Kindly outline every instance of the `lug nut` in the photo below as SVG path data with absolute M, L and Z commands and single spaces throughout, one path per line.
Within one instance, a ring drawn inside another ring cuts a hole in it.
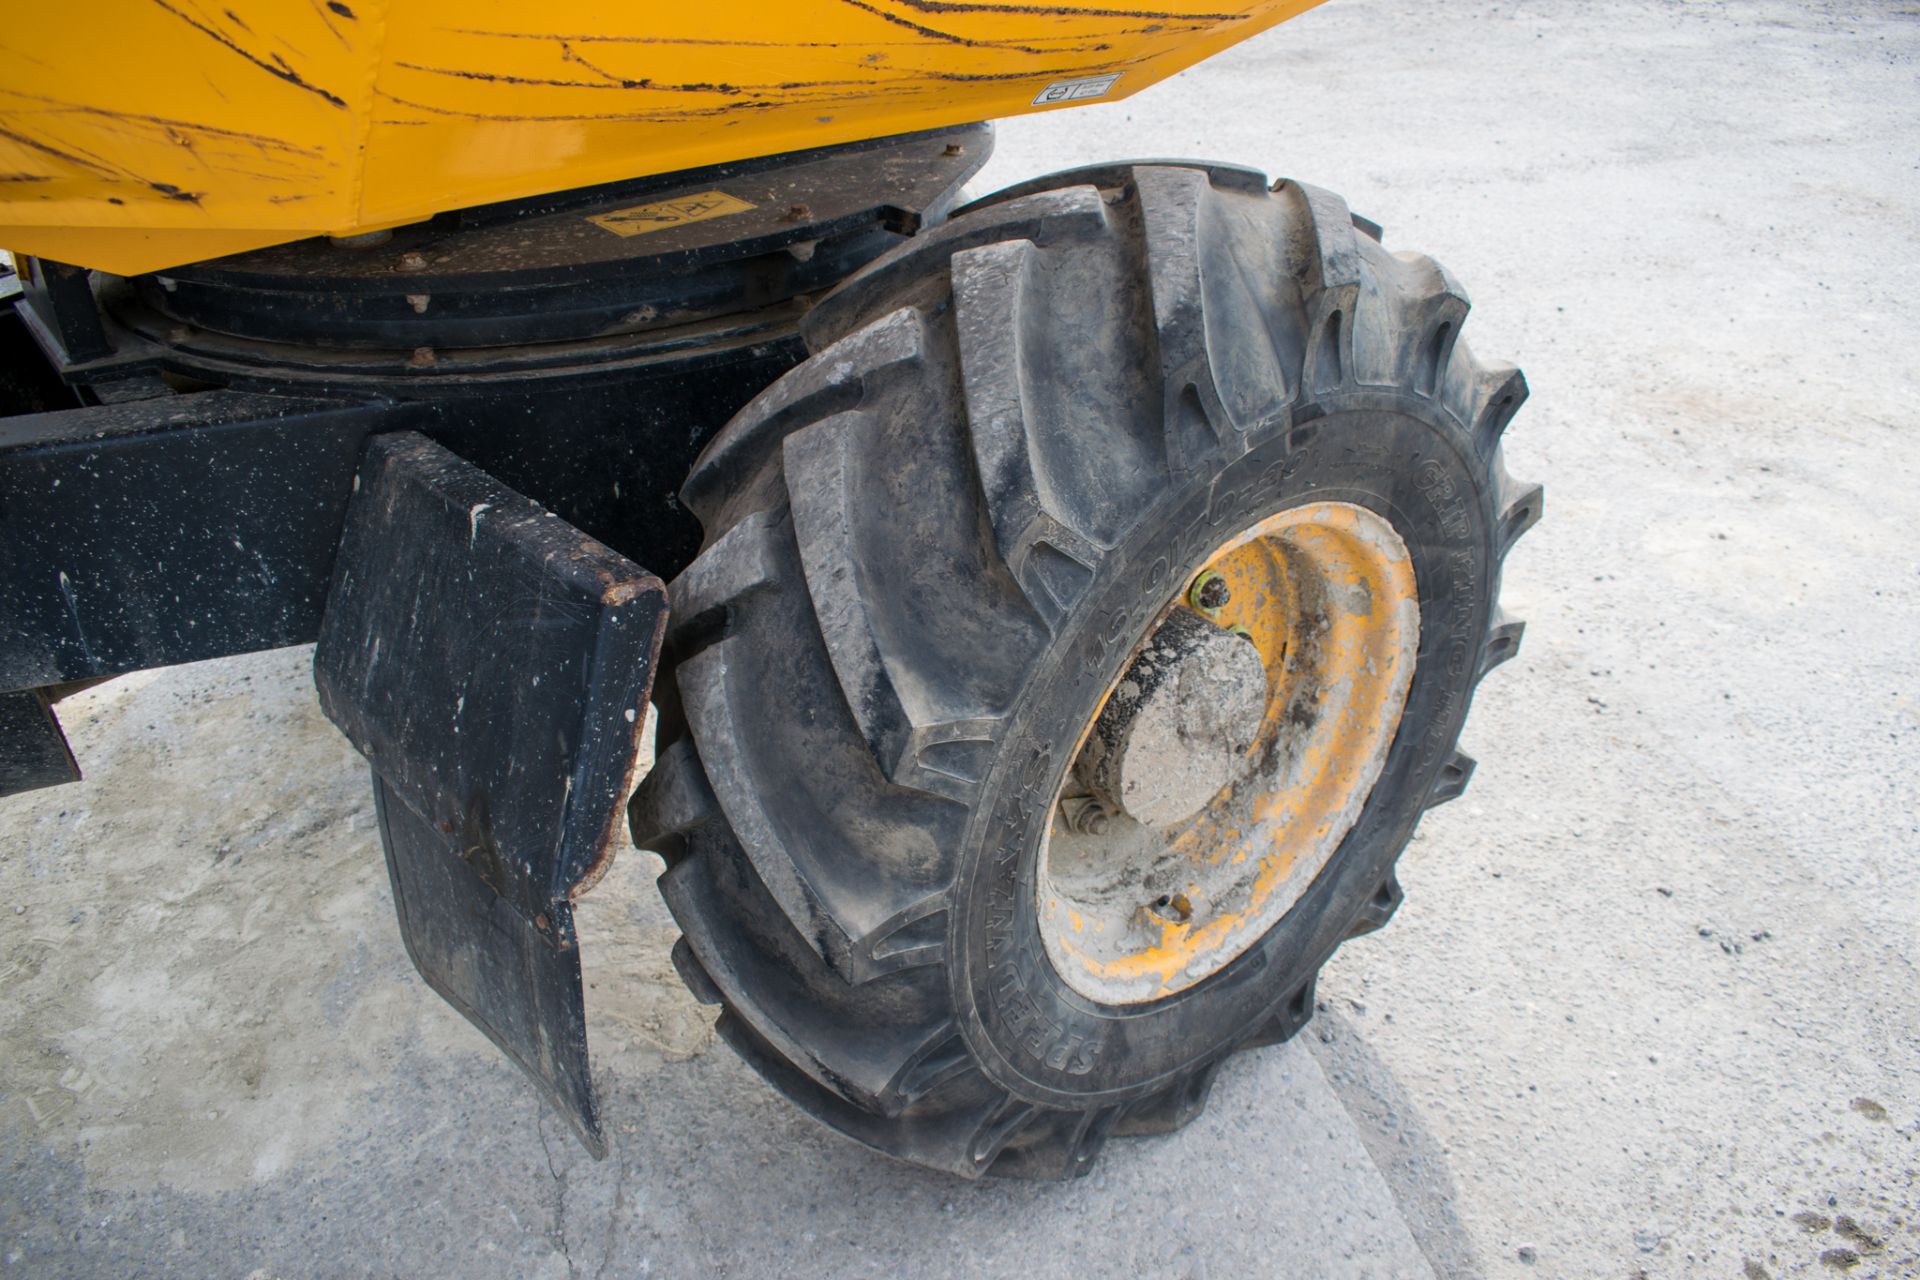
M 1068 827 L 1079 834 L 1098 836 L 1105 833 L 1110 825 L 1111 817 L 1105 808 L 1094 798 L 1082 797 L 1069 797 L 1062 801 L 1061 808 Z
M 1225 579 L 1217 573 L 1210 571 L 1199 577 L 1190 593 L 1190 598 L 1195 607 L 1208 612 L 1214 612 L 1226 606 L 1231 601 L 1231 591 Z

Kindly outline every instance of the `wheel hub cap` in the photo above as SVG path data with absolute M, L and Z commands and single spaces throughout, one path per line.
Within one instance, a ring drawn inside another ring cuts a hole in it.
M 1249 638 L 1221 627 L 1183 605 L 1168 616 L 1135 659 L 1110 696 L 1082 752 L 1080 773 L 1102 808 L 1149 826 L 1168 827 L 1194 815 L 1235 776 L 1259 733 L 1267 703 L 1268 680 L 1260 655 Z

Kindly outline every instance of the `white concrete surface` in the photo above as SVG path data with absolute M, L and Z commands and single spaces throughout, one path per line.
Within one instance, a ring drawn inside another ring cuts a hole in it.
M 1567 1276 L 1920 1275 L 1920 401 L 1920 5 L 1893 3 L 1339 0 L 1130 101 L 1009 123 L 981 186 L 1117 155 L 1207 155 L 1337 189 L 1401 246 L 1439 256 L 1479 300 L 1468 341 L 1527 369 L 1535 395 L 1507 440 L 1514 473 L 1548 483 L 1548 515 L 1510 562 L 1508 606 L 1531 623 L 1522 657 L 1489 680 L 1465 737 L 1482 764 L 1465 799 L 1432 815 L 1402 864 L 1408 901 L 1392 926 L 1337 956 L 1303 1041 L 1234 1063 L 1202 1120 L 1174 1138 L 1113 1144 L 1094 1178 L 1067 1187 L 963 1186 L 873 1158 L 790 1112 L 714 1039 L 666 963 L 672 931 L 636 854 L 587 903 L 590 1011 L 616 1154 L 594 1165 L 480 1038 L 415 979 L 397 942 L 360 764 L 316 710 L 299 650 L 126 678 L 63 706 L 88 782 L 0 803 L 0 1276 Z

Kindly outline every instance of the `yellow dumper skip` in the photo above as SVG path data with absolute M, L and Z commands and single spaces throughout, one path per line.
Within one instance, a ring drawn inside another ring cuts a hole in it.
M 19 7 L 0 48 L 0 247 L 118 273 L 145 272 L 319 234 L 349 234 L 418 221 L 440 211 L 721 162 L 1124 96 L 1315 5 L 1319 0 L 1173 0 L 1100 6 L 912 0 L 725 0 L 693 5 L 610 5 L 601 0 L 154 0 L 101 0 L 81 20 L 61 5 Z

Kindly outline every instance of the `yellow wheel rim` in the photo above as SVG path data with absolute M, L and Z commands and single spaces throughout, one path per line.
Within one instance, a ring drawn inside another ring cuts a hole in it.
M 1158 1000 L 1194 986 L 1251 948 L 1300 900 L 1357 821 L 1384 765 L 1404 708 L 1418 648 L 1419 612 L 1415 576 L 1407 548 L 1385 518 L 1353 503 L 1320 501 L 1271 516 L 1217 548 L 1162 612 L 1131 666 L 1107 691 L 1057 796 L 1035 879 L 1039 920 L 1047 954 L 1069 988 L 1106 1004 Z M 1200 704 L 1251 697 L 1242 710 Z

